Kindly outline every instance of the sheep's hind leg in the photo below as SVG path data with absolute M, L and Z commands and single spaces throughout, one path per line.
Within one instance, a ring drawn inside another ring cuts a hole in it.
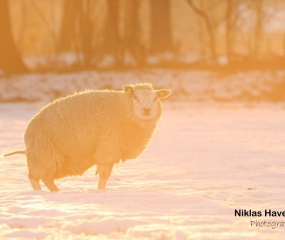
M 34 191 L 41 190 L 41 186 L 40 185 L 39 180 L 37 180 L 33 178 L 30 176 L 29 175 L 29 179 L 32 186 L 34 190 Z
M 97 166 L 97 173 L 99 173 L 99 179 L 97 188 L 101 190 L 104 190 L 106 186 L 107 181 L 111 174 L 113 167 L 114 164 L 112 163 L 108 164 L 104 164 L 100 165 Z
M 54 182 L 54 180 L 52 179 L 42 179 L 43 182 L 50 191 L 53 192 L 60 191 L 59 189 Z

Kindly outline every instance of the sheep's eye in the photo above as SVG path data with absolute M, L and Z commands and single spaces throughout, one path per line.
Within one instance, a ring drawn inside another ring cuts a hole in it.
M 137 101 L 138 103 L 139 101 L 139 100 L 137 96 L 133 95 L 133 99 Z

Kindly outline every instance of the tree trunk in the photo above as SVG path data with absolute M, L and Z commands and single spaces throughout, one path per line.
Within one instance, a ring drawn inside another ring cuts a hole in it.
M 213 28 L 210 20 L 207 14 L 203 10 L 198 8 L 193 2 L 192 0 L 186 0 L 186 1 L 193 11 L 203 19 L 205 23 L 208 35 L 209 35 L 210 45 L 211 56 L 212 60 L 216 61 L 216 43 L 215 45 L 216 40 L 213 32 Z
M 141 0 L 127 0 L 126 3 L 126 7 L 125 22 L 124 24 L 125 28 L 123 42 L 124 53 L 129 53 L 133 58 L 137 66 L 143 66 L 145 63 L 145 48 L 141 42 L 141 28 L 139 16 L 139 12 Z
M 81 46 L 81 50 L 83 55 L 84 65 L 89 67 L 92 65 L 93 51 L 92 42 L 93 38 L 93 34 L 95 30 L 94 27 L 94 23 L 92 20 L 92 11 L 93 9 L 92 2 L 95 3 L 94 0 L 86 0 L 81 2 L 81 3 L 79 14 L 79 35 Z
M 76 24 L 75 19 L 76 21 L 75 15 L 78 10 L 78 3 L 80 3 L 80 1 L 76 0 L 65 0 L 63 4 L 62 12 L 63 10 L 61 21 L 59 36 L 58 44 L 58 48 L 60 52 L 63 52 L 72 50 L 73 46 L 72 47 L 74 36 L 75 38 L 75 28 Z
M 63 12 L 61 22 L 60 34 L 58 42 L 60 52 L 75 52 L 77 56 L 77 64 L 82 66 L 89 67 L 93 64 L 92 61 L 94 57 L 93 45 L 94 35 L 95 29 L 94 28 L 95 24 L 92 18 L 94 11 L 97 2 L 93 0 L 65 0 L 63 6 Z
M 118 44 L 120 43 L 119 28 L 119 11 L 118 0 L 108 0 L 108 7 L 105 26 L 106 26 L 105 31 L 105 47 L 106 53 L 108 53 L 112 55 L 116 55 L 117 49 Z
M 0 69 L 7 73 L 22 73 L 27 71 L 27 69 L 24 64 L 22 60 L 21 56 L 17 48 L 16 47 L 12 34 L 9 9 L 8 0 L 0 0 Z
M 173 51 L 173 40 L 172 35 L 171 16 L 171 12 L 170 0 L 152 0 L 150 1 L 151 5 L 151 25 L 150 48 L 150 52 L 153 54 L 165 52 L 169 51 Z
M 227 55 L 228 63 L 230 63 L 232 59 L 232 33 L 233 29 L 232 20 L 232 14 L 233 4 L 232 0 L 227 0 L 226 24 L 226 51 Z
M 198 19 L 198 27 L 199 31 L 198 32 L 199 45 L 200 55 L 203 57 L 201 58 L 205 58 L 206 54 L 206 45 L 204 30 L 204 26 L 203 21 L 199 16 Z M 204 9 L 204 1 L 201 1 L 200 4 L 200 8 L 203 9 Z
M 263 36 L 263 23 L 264 19 L 263 12 L 263 0 L 260 0 L 255 2 L 256 14 L 256 24 L 255 28 L 254 45 L 254 49 L 253 56 L 256 58 L 260 54 L 262 38 Z

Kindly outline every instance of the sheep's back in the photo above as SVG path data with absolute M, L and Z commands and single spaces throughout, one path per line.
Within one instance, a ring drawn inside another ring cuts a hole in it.
M 77 161 L 78 158 L 83 159 L 90 159 L 96 148 L 97 143 L 100 139 L 103 130 L 106 131 L 106 125 L 109 125 L 109 131 L 112 131 L 111 127 L 115 125 L 111 123 L 119 114 L 119 104 L 121 96 L 120 92 L 111 92 L 92 91 L 75 95 L 56 101 L 45 108 L 30 121 L 25 134 L 25 141 L 29 148 L 29 141 L 36 145 L 36 142 L 45 142 L 45 144 L 50 145 L 68 159 Z M 30 141 L 32 137 L 34 141 Z

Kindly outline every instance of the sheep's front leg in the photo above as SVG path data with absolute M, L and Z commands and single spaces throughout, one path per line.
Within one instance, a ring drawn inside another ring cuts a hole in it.
M 105 189 L 107 181 L 111 174 L 113 167 L 114 164 L 112 163 L 108 164 L 99 164 L 97 167 L 97 172 L 99 175 L 99 179 L 97 188 L 103 190 Z
M 34 179 L 33 177 L 29 176 L 28 175 L 31 184 L 34 190 L 34 191 L 41 190 L 41 187 L 38 179 Z

